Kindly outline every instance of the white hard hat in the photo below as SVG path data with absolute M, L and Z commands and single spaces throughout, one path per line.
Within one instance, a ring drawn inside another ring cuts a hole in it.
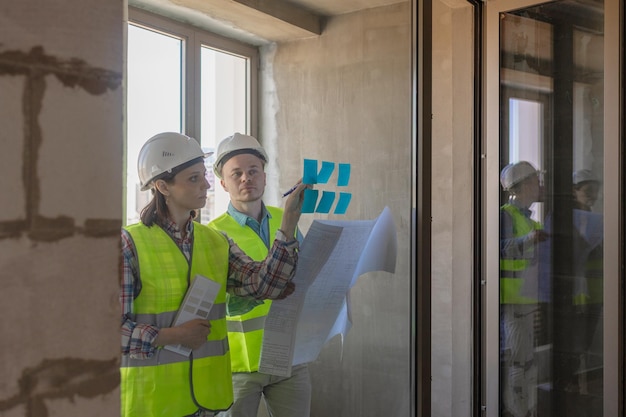
M 599 183 L 600 182 L 596 176 L 595 176 L 591 170 L 585 169 L 580 169 L 582 170 L 578 170 L 573 173 L 572 182 L 575 185 L 585 182 L 591 181 Z
M 149 190 L 154 179 L 165 172 L 171 172 L 174 168 L 197 158 L 206 157 L 213 153 L 206 153 L 201 149 L 200 145 L 195 139 L 179 133 L 173 132 L 163 132 L 152 137 L 144 144 L 139 153 L 138 162 L 138 172 L 142 191 Z
M 216 176 L 221 179 L 222 177 L 222 168 L 224 164 L 229 158 L 238 154 L 246 153 L 250 153 L 259 157 L 265 162 L 269 161 L 267 155 L 264 149 L 257 140 L 257 139 L 251 136 L 238 133 L 236 133 L 224 139 L 220 142 L 217 148 L 217 156 L 213 166 L 213 170 Z
M 523 161 L 519 161 L 521 162 L 511 163 L 504 167 L 501 172 L 500 179 L 501 184 L 504 190 L 508 191 L 514 186 L 522 181 L 527 178 L 533 175 L 538 175 L 539 173 L 529 162 Z

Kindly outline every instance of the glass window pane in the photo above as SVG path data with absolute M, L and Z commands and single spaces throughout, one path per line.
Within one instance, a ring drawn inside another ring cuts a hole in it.
M 206 150 L 216 152 L 217 143 L 226 137 L 236 132 L 248 133 L 248 75 L 248 59 L 206 47 L 201 47 L 201 143 Z M 218 178 L 213 175 L 212 164 L 216 155 L 207 159 L 207 167 L 211 189 L 208 196 L 207 204 L 201 213 L 201 223 L 207 223 L 212 219 L 226 211 L 229 199 L 228 195 L 221 186 Z
M 126 218 L 126 224 L 137 223 L 141 210 L 150 199 L 150 191 L 140 191 L 136 165 L 139 151 L 144 142 L 154 134 L 165 131 L 182 132 L 182 63 L 183 43 L 181 39 L 137 26 L 129 23 L 128 31 L 127 139 Z
M 500 46 L 500 160 L 502 193 L 500 199 L 500 416 L 601 416 L 603 411 L 603 341 L 602 337 L 603 285 L 603 200 L 602 196 L 603 150 L 603 8 L 601 2 L 556 1 L 502 14 L 500 21 Z

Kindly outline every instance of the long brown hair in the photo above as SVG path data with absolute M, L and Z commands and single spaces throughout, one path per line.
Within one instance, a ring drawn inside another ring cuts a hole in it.
M 165 196 L 153 185 L 151 189 L 152 195 L 152 199 L 142 210 L 140 216 L 141 222 L 145 225 L 149 227 L 156 223 L 162 223 L 169 217 L 169 210 L 167 206 Z M 158 180 L 162 180 L 169 184 L 173 183 L 176 175 L 181 171 L 197 163 L 205 161 L 203 157 L 199 157 L 173 168 L 170 172 L 165 172 L 152 180 L 153 183 Z M 197 213 L 192 209 L 191 215 L 194 219 Z

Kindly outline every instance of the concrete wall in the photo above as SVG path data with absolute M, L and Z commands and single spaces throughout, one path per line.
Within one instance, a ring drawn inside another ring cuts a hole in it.
M 432 128 L 433 134 L 432 169 L 432 339 L 432 417 L 458 417 L 471 415 L 472 353 L 472 252 L 473 180 L 472 176 L 473 134 L 473 75 L 472 10 L 466 1 L 433 1 L 433 44 L 432 71 L 433 109 Z
M 119 415 L 119 332 L 118 281 L 119 231 L 121 227 L 123 110 L 122 78 L 124 1 L 73 0 L 23 1 L 0 4 L 0 168 L 0 187 L 3 191 L 0 202 L 0 311 L 2 319 L 0 345 L 0 416 L 19 417 L 77 416 L 82 415 L 109 417 Z
M 305 229 L 314 218 L 375 219 L 386 205 L 390 207 L 398 232 L 399 250 L 395 274 L 381 272 L 363 275 L 351 292 L 353 327 L 343 343 L 336 337 L 325 347 L 317 361 L 310 365 L 313 381 L 312 417 L 323 416 L 408 416 L 411 392 L 409 382 L 410 362 L 409 339 L 411 330 L 409 256 L 411 193 L 411 24 L 410 2 L 340 16 L 329 20 L 321 36 L 262 48 L 262 77 L 261 136 L 272 154 L 278 153 L 279 159 L 271 164 L 270 176 L 267 184 L 279 183 L 279 189 L 288 189 L 302 174 L 302 160 L 306 158 L 352 163 L 350 188 L 353 196 L 346 216 L 304 214 L 301 222 Z

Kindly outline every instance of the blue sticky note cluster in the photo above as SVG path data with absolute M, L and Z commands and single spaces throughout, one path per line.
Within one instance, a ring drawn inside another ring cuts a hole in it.
M 309 159 L 304 159 L 303 183 L 308 184 L 327 184 L 334 170 L 336 165 L 338 165 L 338 171 L 337 186 L 342 187 L 349 185 L 351 168 L 349 163 L 336 163 L 322 160 L 320 165 L 317 160 Z M 320 198 L 319 190 L 307 189 L 304 192 L 304 198 L 302 210 L 303 213 L 330 213 L 338 193 L 339 196 L 333 214 L 345 214 L 353 194 L 345 192 L 336 193 L 331 191 L 323 191 Z

